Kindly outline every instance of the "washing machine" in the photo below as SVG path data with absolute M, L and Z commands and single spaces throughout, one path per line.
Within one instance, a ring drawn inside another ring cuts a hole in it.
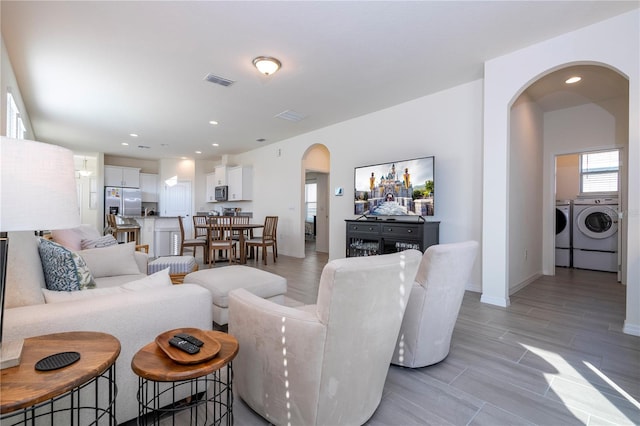
M 573 225 L 572 244 L 573 267 L 577 268 L 611 272 L 618 272 L 618 200 L 614 198 L 597 198 L 595 199 L 575 199 L 573 205 Z
M 565 267 L 572 267 L 571 238 L 572 206 L 572 200 L 557 200 L 555 214 L 556 212 L 555 233 L 556 231 L 555 252 L 555 258 L 556 266 Z

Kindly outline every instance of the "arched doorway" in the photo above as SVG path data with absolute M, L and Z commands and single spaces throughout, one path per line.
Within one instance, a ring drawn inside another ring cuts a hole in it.
M 600 198 L 611 197 L 619 199 L 621 212 L 625 209 L 627 197 L 625 173 L 629 136 L 629 83 L 627 78 L 611 68 L 598 64 L 570 64 L 545 74 L 527 86 L 512 104 L 510 112 L 508 198 L 508 220 L 509 224 L 508 243 L 508 282 L 510 295 L 541 274 L 555 275 L 555 225 L 556 199 L 569 200 L 598 198 L 598 194 L 581 193 L 580 174 L 577 158 L 583 152 L 598 150 L 620 150 L 621 156 L 619 192 L 615 194 L 607 193 L 599 194 Z M 568 154 L 576 157 L 572 170 L 556 173 L 556 156 Z M 624 223 L 618 235 L 621 241 L 620 259 L 625 259 L 626 233 Z M 577 76 L 582 79 L 575 83 L 567 83 L 568 78 Z M 581 265 L 586 269 L 598 269 L 593 265 Z
M 329 232 L 330 226 L 329 209 L 330 153 L 327 147 L 321 144 L 314 144 L 305 151 L 302 158 L 302 174 L 304 178 L 302 189 L 302 203 L 301 210 L 304 229 L 302 234 L 305 241 L 305 252 L 309 250 L 328 253 L 329 249 Z

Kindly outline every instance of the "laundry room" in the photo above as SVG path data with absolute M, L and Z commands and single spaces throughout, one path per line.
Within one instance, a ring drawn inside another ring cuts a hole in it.
M 620 149 L 585 152 L 578 154 L 556 156 L 555 263 L 557 267 L 573 268 L 618 273 L 620 264 L 620 242 L 618 229 L 619 217 L 619 199 Z
M 515 101 L 511 109 L 509 155 L 509 293 L 514 293 L 541 275 L 555 275 L 559 271 L 581 270 L 583 274 L 592 271 L 612 273 L 618 282 L 626 284 L 626 256 L 627 232 L 624 214 L 627 208 L 627 182 L 629 135 L 629 80 L 619 72 L 601 64 L 568 64 L 535 79 Z M 574 214 L 582 213 L 584 223 L 574 248 Z M 556 242 L 556 217 L 563 231 Z M 615 156 L 603 165 L 599 161 L 609 153 Z
M 544 118 L 545 135 L 544 144 L 553 154 L 555 162 L 555 230 L 555 267 L 571 268 L 616 273 L 618 281 L 624 282 L 622 262 L 626 248 L 624 216 L 626 198 L 626 149 L 628 145 L 628 81 L 614 71 L 603 67 L 587 67 L 580 85 L 586 78 L 598 80 L 598 88 L 584 87 L 581 92 L 599 97 L 579 105 L 547 112 Z

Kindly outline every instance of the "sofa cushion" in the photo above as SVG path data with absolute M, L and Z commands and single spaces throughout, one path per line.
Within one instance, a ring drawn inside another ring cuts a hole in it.
M 33 232 L 30 231 L 26 232 L 8 232 L 9 239 L 6 286 L 5 293 L 5 308 L 10 308 L 41 304 L 45 303 L 42 290 L 45 286 L 44 276 L 38 251 L 38 241 Z
M 88 266 L 92 274 L 96 278 L 124 275 L 135 275 L 140 274 L 140 270 L 134 256 L 135 248 L 135 242 L 124 244 L 120 244 L 108 247 L 83 250 L 78 252 L 82 257 Z
M 59 244 L 73 251 L 78 251 L 82 249 L 81 244 L 82 239 L 92 239 L 99 238 L 100 234 L 95 227 L 91 225 L 84 224 L 75 228 L 60 230 L 54 230 L 51 232 L 53 240 Z
M 77 254 L 57 243 L 41 238 L 38 247 L 46 284 L 48 290 L 63 291 L 75 291 L 90 288 L 95 288 L 96 284 L 90 271 L 82 258 Z
M 171 287 L 172 283 L 169 276 L 169 268 L 145 277 L 141 279 L 129 282 L 120 286 L 114 287 L 99 288 L 89 289 L 85 291 L 75 291 L 71 292 L 63 291 L 54 291 L 43 289 L 42 290 L 46 303 L 56 303 L 72 301 L 128 292 L 142 291 L 164 287 Z
M 81 247 L 83 250 L 87 249 L 96 248 L 100 248 L 112 246 L 118 244 L 118 241 L 110 234 L 100 237 L 91 239 L 87 239 L 83 238 L 81 241 Z
M 56 303 L 80 300 L 85 299 L 115 294 L 123 293 L 126 291 L 119 287 L 111 287 L 109 288 L 97 288 L 84 291 L 53 291 L 46 289 L 42 289 L 42 290 L 46 303 Z

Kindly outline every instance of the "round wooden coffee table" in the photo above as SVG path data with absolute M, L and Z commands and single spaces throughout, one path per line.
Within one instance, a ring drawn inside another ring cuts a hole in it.
M 2 370 L 0 384 L 0 410 L 2 425 L 29 424 L 37 417 L 39 421 L 50 418 L 51 424 L 69 419 L 69 424 L 87 424 L 94 422 L 101 424 L 116 424 L 115 413 L 115 400 L 117 392 L 115 381 L 115 362 L 120 352 L 120 342 L 114 337 L 108 334 L 95 332 L 67 332 L 29 338 L 25 339 L 20 365 Z M 59 352 L 78 352 L 81 358 L 71 365 L 51 371 L 39 371 L 35 369 L 36 363 L 43 358 Z
M 237 340 L 229 334 L 217 331 L 183 328 L 170 331 L 173 333 L 185 332 L 202 339 L 203 335 L 220 343 L 220 349 L 213 359 L 195 364 L 182 364 L 174 361 L 154 342 L 148 344 L 138 351 L 131 361 L 132 370 L 139 376 L 139 386 L 137 396 L 139 404 L 139 413 L 138 424 L 159 424 L 161 419 L 172 417 L 175 423 L 177 416 L 184 415 L 192 425 L 200 424 L 209 425 L 233 425 L 232 362 L 238 352 L 239 347 Z M 190 409 L 189 415 L 178 413 Z

